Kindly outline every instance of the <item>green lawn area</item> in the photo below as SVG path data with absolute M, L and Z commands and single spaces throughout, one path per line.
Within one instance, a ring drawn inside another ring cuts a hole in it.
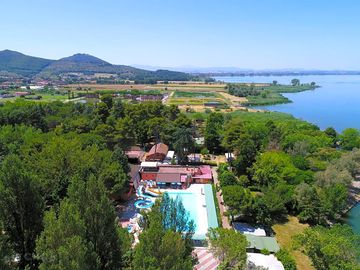
M 266 105 L 277 104 L 286 103 L 290 103 L 291 101 L 287 98 L 282 95 L 282 94 L 275 92 L 269 92 L 263 97 L 262 95 L 256 96 L 247 96 L 248 103 L 246 104 L 251 105 L 257 106 Z
M 270 105 L 274 104 L 289 103 L 292 101 L 281 94 L 285 93 L 296 93 L 315 89 L 319 86 L 314 86 L 309 84 L 295 85 L 297 86 L 289 85 L 279 85 L 259 86 L 255 86 L 257 85 L 252 86 L 241 84 L 231 84 L 231 90 L 228 92 L 236 96 L 245 96 L 248 101 L 246 105 L 253 106 Z
M 63 101 L 68 99 L 68 95 L 67 94 L 63 95 L 53 94 L 55 95 L 47 94 L 38 94 L 42 96 L 42 99 L 39 101 Z
M 215 92 L 194 92 L 178 91 L 174 91 L 174 93 L 173 97 L 176 98 L 218 98 L 219 96 L 220 95 Z
M 181 105 L 202 105 L 207 102 L 215 102 L 224 103 L 226 102 L 222 99 L 218 98 L 177 98 L 171 97 L 168 102 L 168 104 Z
M 300 233 L 309 226 L 306 224 L 301 224 L 296 217 L 290 215 L 287 223 L 281 224 L 275 224 L 272 228 L 276 234 L 276 238 L 281 248 L 285 248 L 290 251 L 294 258 L 296 262 L 297 268 L 299 270 L 313 270 L 316 269 L 312 266 L 311 261 L 306 255 L 299 251 L 292 249 L 293 241 L 292 237 Z

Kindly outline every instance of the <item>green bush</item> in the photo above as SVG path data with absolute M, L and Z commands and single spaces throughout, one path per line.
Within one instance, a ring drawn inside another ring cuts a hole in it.
M 285 270 L 295 270 L 297 269 L 296 265 L 295 260 L 292 256 L 288 251 L 289 250 L 284 249 L 280 249 L 276 254 L 276 257 L 281 261 L 283 265 Z

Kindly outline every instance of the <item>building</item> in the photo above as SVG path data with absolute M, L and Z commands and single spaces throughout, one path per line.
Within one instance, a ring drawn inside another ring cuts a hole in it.
M 271 253 L 275 253 L 279 251 L 281 249 L 280 248 L 275 238 L 275 237 L 262 236 L 258 236 L 250 234 L 244 234 L 249 244 L 248 249 L 247 247 L 248 252 L 259 252 L 266 249 L 267 250 Z
M 272 270 L 283 270 L 285 269 L 283 265 L 273 254 L 267 255 L 262 254 L 258 253 L 247 253 L 247 257 L 248 263 L 251 263 L 258 267 L 264 267 L 265 269 Z
M 171 164 L 174 160 L 175 155 L 175 151 L 168 151 L 168 152 L 163 162 L 164 163 Z
M 190 184 L 195 183 L 207 184 L 212 182 L 212 172 L 210 166 L 206 165 L 198 166 L 187 166 L 173 165 L 163 164 L 156 162 L 141 162 L 140 176 L 142 181 L 155 181 L 157 185 L 161 185 L 171 187 L 175 185 L 183 188 L 187 188 Z
M 225 153 L 225 157 L 227 162 L 232 162 L 235 158 L 235 157 L 233 153 Z
M 168 146 L 162 143 L 157 143 L 159 144 L 155 144 L 146 155 L 145 160 L 146 161 L 158 161 L 162 162 L 166 157 L 169 149 Z
M 15 92 L 15 96 L 18 97 L 20 97 L 25 96 L 31 94 L 28 92 Z
M 126 155 L 129 161 L 129 162 L 134 163 L 140 163 L 142 160 L 145 154 L 145 152 L 138 146 L 132 146 L 125 151 L 125 155 Z
M 263 228 L 259 227 L 255 227 L 249 224 L 240 222 L 232 222 L 232 226 L 234 229 L 235 230 L 240 232 L 244 234 L 249 234 L 257 236 L 266 236 L 266 232 Z

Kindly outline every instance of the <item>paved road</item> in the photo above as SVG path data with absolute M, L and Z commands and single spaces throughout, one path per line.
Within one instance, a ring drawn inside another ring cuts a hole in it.
M 224 201 L 223 200 L 221 193 L 221 190 L 219 190 L 216 194 L 217 199 L 220 211 L 222 222 L 222 224 L 223 228 L 227 228 L 229 229 L 231 228 L 230 224 L 228 220 L 228 217 L 224 215 L 224 212 L 226 212 L 225 206 L 222 204 L 220 203 Z M 218 181 L 218 176 L 216 171 L 217 169 L 217 167 L 212 167 L 212 170 L 214 182 L 215 186 L 217 186 L 219 182 Z

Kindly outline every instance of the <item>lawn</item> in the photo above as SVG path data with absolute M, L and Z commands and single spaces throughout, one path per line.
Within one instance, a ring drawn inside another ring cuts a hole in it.
M 219 97 L 219 95 L 215 92 L 193 92 L 179 91 L 175 91 L 173 97 L 176 98 L 212 98 Z
M 272 228 L 276 234 L 276 238 L 280 246 L 289 250 L 295 259 L 297 266 L 297 270 L 311 270 L 316 269 L 312 265 L 310 259 L 306 255 L 299 251 L 292 249 L 293 241 L 292 237 L 301 232 L 309 226 L 306 224 L 301 224 L 296 217 L 290 216 L 288 222 L 281 224 L 275 224 Z
M 263 97 L 262 95 L 254 96 L 248 96 L 246 97 L 248 101 L 247 104 L 255 106 L 268 105 L 277 104 L 288 103 L 292 102 L 287 98 L 282 95 L 282 94 L 275 92 L 269 92 Z

